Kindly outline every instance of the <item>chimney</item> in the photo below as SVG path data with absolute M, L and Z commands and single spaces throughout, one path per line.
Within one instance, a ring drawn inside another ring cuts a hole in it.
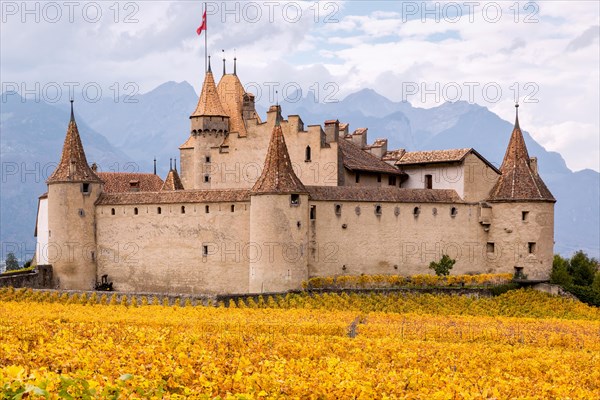
M 533 173 L 537 175 L 538 175 L 538 162 L 537 157 L 531 157 L 529 163 L 530 168 Z
M 368 128 L 358 128 L 353 132 L 352 137 L 352 142 L 361 148 L 365 148 L 367 144 L 367 134 Z
M 94 163 L 92 163 L 91 168 L 93 172 L 97 172 L 97 165 L 94 161 Z
M 326 143 L 328 143 L 337 142 L 339 137 L 339 120 L 329 120 L 325 121 L 325 137 Z

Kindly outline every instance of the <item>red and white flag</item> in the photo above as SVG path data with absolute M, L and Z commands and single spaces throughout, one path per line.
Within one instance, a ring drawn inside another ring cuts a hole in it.
M 200 34 L 207 29 L 206 13 L 206 9 L 203 14 L 202 20 L 202 24 L 198 27 L 196 31 L 198 35 L 202 35 Z

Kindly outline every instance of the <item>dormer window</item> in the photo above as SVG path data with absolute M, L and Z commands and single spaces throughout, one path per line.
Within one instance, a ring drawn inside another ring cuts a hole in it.
M 300 195 L 298 194 L 291 194 L 290 199 L 290 205 L 293 206 L 298 206 L 300 203 Z
M 139 192 L 140 190 L 140 181 L 138 180 L 131 180 L 129 183 L 129 191 L 134 192 Z

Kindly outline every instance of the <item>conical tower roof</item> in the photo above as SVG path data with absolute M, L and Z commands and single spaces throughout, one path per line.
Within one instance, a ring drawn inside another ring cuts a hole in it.
M 250 192 L 253 194 L 267 194 L 290 193 L 307 193 L 306 189 L 294 172 L 292 166 L 280 123 L 281 118 L 279 105 L 278 112 L 269 145 L 262 173 Z
M 555 201 L 553 196 L 537 172 L 533 170 L 530 165 L 530 159 L 518 119 L 518 103 L 516 106 L 517 110 L 515 123 L 504 159 L 500 169 L 501 175 L 492 190 L 489 201 Z
M 228 74 L 223 75 L 217 87 L 217 91 L 222 105 L 224 109 L 230 117 L 230 132 L 238 133 L 240 136 L 245 137 L 247 133 L 242 114 L 243 110 L 243 98 L 245 91 L 241 82 L 236 74 Z
M 163 184 L 161 191 L 169 191 L 184 190 L 183 185 L 179 176 L 177 170 L 171 167 Z
M 190 117 L 211 116 L 228 116 L 221 103 L 218 94 L 211 68 L 209 62 L 209 67 L 206 73 L 200 97 L 196 108 Z
M 47 184 L 61 182 L 103 182 L 90 167 L 87 162 L 85 154 L 74 115 L 73 106 L 73 102 L 71 99 L 71 115 L 64 143 L 60 162 L 52 174 L 47 181 Z

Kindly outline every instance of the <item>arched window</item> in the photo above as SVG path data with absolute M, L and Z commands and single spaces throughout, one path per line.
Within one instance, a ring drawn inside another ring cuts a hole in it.
M 181 206 L 181 213 L 184 214 L 185 214 L 186 210 L 185 212 L 185 206 Z
M 310 146 L 307 146 L 305 150 L 305 160 L 306 162 L 310 162 L 311 160 L 311 150 Z
M 115 215 L 115 210 L 113 207 L 111 210 L 111 215 Z
M 161 207 L 158 207 L 157 210 L 157 214 L 161 214 L 162 212 L 162 211 Z
M 138 215 L 138 208 L 136 208 L 138 207 L 134 208 L 134 215 Z
M 451 217 L 456 217 L 456 216 L 458 212 L 456 207 L 452 207 L 450 213 Z
M 413 209 L 413 213 L 414 217 L 417 217 L 420 213 L 420 207 L 416 207 Z

